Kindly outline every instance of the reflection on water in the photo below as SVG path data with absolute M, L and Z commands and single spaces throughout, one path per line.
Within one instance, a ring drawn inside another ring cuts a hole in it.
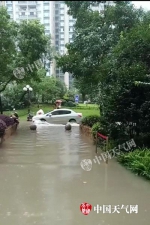
M 62 124 L 52 124 L 45 121 L 44 121 L 37 120 L 33 123 L 39 127 L 42 125 L 47 126 L 60 126 L 58 127 L 62 126 L 66 126 Z M 75 126 L 79 127 L 79 124 L 75 123 L 71 123 L 71 126 Z
M 100 165 L 93 162 L 92 170 L 88 172 L 83 170 L 80 165 L 81 160 L 86 159 L 94 159 L 95 155 L 95 148 L 89 139 L 79 133 L 79 125 L 73 125 L 71 131 L 66 131 L 63 125 L 41 124 L 37 124 L 37 130 L 32 132 L 29 128 L 30 123 L 22 123 L 19 128 L 16 134 L 3 144 L 0 151 L 0 220 L 2 225 L 27 225 L 25 224 L 47 225 L 51 224 L 56 225 L 79 225 L 83 224 L 92 225 L 135 225 L 149 225 L 150 215 L 150 206 L 148 197 L 150 194 L 150 183 L 138 177 L 125 169 L 113 160 L 110 160 L 107 166 L 103 161 Z M 139 205 L 139 213 L 130 215 L 123 211 L 119 214 L 118 213 L 110 214 L 97 213 L 93 211 L 86 217 L 80 211 L 79 207 L 82 202 L 89 202 L 92 206 L 101 205 Z

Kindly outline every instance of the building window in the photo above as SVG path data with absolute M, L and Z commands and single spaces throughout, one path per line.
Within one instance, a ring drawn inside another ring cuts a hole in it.
M 36 6 L 29 6 L 31 10 L 32 9 L 36 9 Z
M 59 4 L 56 4 L 55 7 L 55 9 L 58 9 L 59 8 Z
M 20 6 L 20 10 L 22 10 L 26 11 L 27 9 L 27 7 L 25 6 Z
M 44 6 L 49 6 L 49 1 L 44 1 Z
M 55 25 L 55 27 L 59 27 L 59 22 L 56 22 Z
M 73 32 L 73 27 L 71 25 L 69 28 L 70 33 L 71 32 Z
M 69 23 L 74 23 L 74 20 L 69 20 Z
M 55 10 L 55 14 L 58 15 L 59 15 L 59 10 Z
M 60 18 L 60 16 L 59 15 L 55 15 L 55 20 L 59 20 Z

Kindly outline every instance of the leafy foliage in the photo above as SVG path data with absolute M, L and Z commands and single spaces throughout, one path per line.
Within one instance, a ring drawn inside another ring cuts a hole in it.
M 40 102 L 45 103 L 53 101 L 51 100 L 55 101 L 57 99 L 62 99 L 67 90 L 65 84 L 61 80 L 55 79 L 57 78 L 47 76 L 46 78 L 44 75 L 42 79 L 41 77 L 41 82 L 34 81 L 30 81 L 28 84 L 33 88 L 33 90 L 31 94 L 30 92 L 31 102 L 37 103 Z M 27 93 L 23 91 L 23 87 L 27 85 L 26 84 L 25 82 L 21 84 L 12 84 L 7 86 L 5 91 L 3 93 L 2 99 L 3 109 L 6 110 L 8 109 L 11 110 L 14 108 L 19 109 L 23 108 L 28 105 L 28 98 Z
M 129 169 L 138 175 L 142 176 L 148 179 L 150 179 L 150 151 L 149 149 L 145 149 L 141 150 L 142 149 L 138 149 L 133 152 L 131 152 L 127 154 L 122 154 L 118 156 L 118 161 L 128 168 Z
M 26 68 L 37 60 L 46 58 L 46 59 L 50 60 L 52 56 L 52 51 L 51 46 L 50 37 L 45 35 L 44 25 L 40 24 L 40 22 L 35 20 L 23 21 L 19 24 L 13 21 L 11 21 L 10 17 L 7 12 L 6 8 L 0 7 L 0 50 L 1 48 L 0 55 L 0 92 L 4 91 L 8 83 L 13 82 L 11 81 L 16 81 L 17 83 L 28 82 L 32 80 L 36 80 L 40 81 L 39 73 L 37 69 L 33 69 L 33 72 L 27 70 Z M 25 74 L 24 79 L 20 80 L 13 75 L 13 71 L 19 67 L 25 68 Z
M 93 124 L 92 128 L 92 132 L 94 139 L 96 137 L 96 133 L 100 131 L 101 127 L 101 126 L 100 122 L 97 122 Z
M 76 83 L 79 89 L 84 95 L 93 92 L 96 100 L 101 106 L 104 110 L 107 106 L 109 104 L 106 98 L 111 98 L 112 91 L 116 92 L 119 87 L 121 90 L 120 81 L 124 82 L 127 80 L 126 74 L 130 77 L 130 73 L 137 73 L 138 76 L 145 66 L 141 63 L 133 64 L 127 74 L 126 65 L 120 66 L 120 61 L 116 59 L 118 52 L 117 48 L 114 50 L 117 44 L 124 40 L 125 35 L 129 33 L 134 28 L 145 18 L 145 13 L 140 9 L 134 9 L 133 5 L 129 2 L 122 1 L 120 2 L 116 2 L 113 6 L 105 4 L 106 6 L 104 12 L 100 14 L 98 11 L 89 10 L 91 2 L 87 3 L 87 2 L 80 3 L 74 2 L 65 2 L 70 8 L 69 14 L 76 15 L 77 20 L 76 21 L 74 35 L 74 41 L 66 46 L 68 50 L 67 54 L 63 56 L 56 58 L 58 66 L 65 72 L 69 72 L 77 79 Z M 117 82 L 118 77 L 123 78 L 118 81 Z M 78 11 L 78 7 L 82 9 Z M 83 6 L 84 10 L 82 10 Z
M 91 127 L 96 123 L 100 121 L 100 116 L 95 115 L 91 115 L 91 116 L 84 117 L 81 122 L 81 124 L 87 126 Z
M 77 18 L 79 14 L 80 13 L 82 12 L 90 9 L 91 5 L 98 5 L 100 3 L 104 3 L 107 1 L 65 1 L 66 4 L 69 8 L 69 12 L 68 10 L 69 15 L 71 15 L 75 18 Z

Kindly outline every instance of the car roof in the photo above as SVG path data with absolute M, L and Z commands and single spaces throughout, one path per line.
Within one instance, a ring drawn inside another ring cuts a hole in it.
M 58 111 L 62 110 L 69 111 L 74 111 L 70 109 L 61 108 L 63 109 L 55 109 L 52 111 Z

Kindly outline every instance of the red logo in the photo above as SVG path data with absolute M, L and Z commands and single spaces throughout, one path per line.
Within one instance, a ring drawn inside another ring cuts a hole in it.
M 80 209 L 81 211 L 84 215 L 88 215 L 92 209 L 92 205 L 88 203 L 83 203 L 80 205 Z

